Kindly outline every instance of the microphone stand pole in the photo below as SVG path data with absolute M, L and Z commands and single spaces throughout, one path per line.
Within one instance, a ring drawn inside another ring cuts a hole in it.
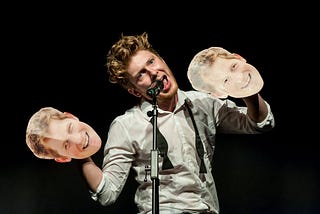
M 150 174 L 152 182 L 152 214 L 159 214 L 159 168 L 158 163 L 159 153 L 157 145 L 157 114 L 158 116 L 157 103 L 156 94 L 154 94 L 153 97 L 153 110 L 147 113 L 150 117 L 152 112 L 152 114 L 153 120 L 152 119 L 153 125 L 153 146 L 151 152 L 151 170 Z

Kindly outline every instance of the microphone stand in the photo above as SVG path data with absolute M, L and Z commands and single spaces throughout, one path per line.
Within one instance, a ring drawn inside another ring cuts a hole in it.
M 159 214 L 159 179 L 158 174 L 159 176 L 159 170 L 158 161 L 159 153 L 157 145 L 157 117 L 158 113 L 157 106 L 157 100 L 156 98 L 157 94 L 153 94 L 153 110 L 148 112 L 148 116 L 152 116 L 153 118 L 152 123 L 153 121 L 153 146 L 151 152 L 151 167 L 149 170 L 151 171 L 150 174 L 152 182 L 152 213 L 155 214 Z

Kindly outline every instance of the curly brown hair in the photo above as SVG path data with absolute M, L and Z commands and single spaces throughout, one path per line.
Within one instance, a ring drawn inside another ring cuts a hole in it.
M 125 89 L 133 87 L 129 80 L 127 76 L 127 70 L 128 64 L 131 58 L 137 51 L 142 50 L 147 50 L 159 56 L 159 54 L 152 47 L 148 40 L 148 34 L 145 32 L 139 35 L 134 35 L 126 36 L 122 34 L 120 39 L 115 43 L 112 46 L 107 55 L 107 60 L 106 65 L 109 76 L 109 81 L 112 83 L 117 83 Z

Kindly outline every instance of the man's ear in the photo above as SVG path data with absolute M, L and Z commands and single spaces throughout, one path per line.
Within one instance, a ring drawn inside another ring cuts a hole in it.
M 56 158 L 54 159 L 56 162 L 63 163 L 69 162 L 73 159 L 69 158 L 61 157 L 60 158 Z
M 128 88 L 130 89 L 127 89 L 128 92 L 133 95 L 137 97 L 141 97 L 142 96 L 141 93 L 132 88 Z

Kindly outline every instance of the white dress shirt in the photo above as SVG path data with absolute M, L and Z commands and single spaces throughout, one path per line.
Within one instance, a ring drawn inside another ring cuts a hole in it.
M 246 114 L 247 107 L 240 107 L 228 99 L 223 100 L 215 98 L 208 94 L 196 91 L 186 91 L 178 90 L 178 104 L 173 112 L 158 110 L 157 124 L 160 131 L 168 141 L 168 156 L 175 168 L 166 170 L 159 170 L 159 207 L 160 213 L 180 213 L 185 212 L 196 213 L 203 210 L 209 210 L 213 213 L 219 213 L 219 205 L 214 180 L 211 172 L 215 143 L 216 133 L 244 134 L 256 134 L 268 131 L 274 127 L 274 118 L 267 102 L 268 114 L 264 121 L 257 123 L 253 122 Z M 146 183 L 144 180 L 146 175 L 145 167 L 150 166 L 151 152 L 153 144 L 153 127 L 146 112 L 154 110 L 152 104 L 143 100 L 140 104 L 128 110 L 124 114 L 116 117 L 111 124 L 104 150 L 103 169 L 103 178 L 96 193 L 91 192 L 93 200 L 97 200 L 103 205 L 113 204 L 123 189 L 131 167 L 136 173 L 136 179 L 139 184 L 135 196 L 135 201 L 140 213 L 152 213 L 152 181 L 148 175 Z M 204 160 L 208 173 L 199 173 L 200 160 L 196 151 L 194 126 L 185 106 L 186 98 L 191 102 L 190 106 L 205 150 Z M 159 169 L 161 169 L 162 158 L 159 158 Z

